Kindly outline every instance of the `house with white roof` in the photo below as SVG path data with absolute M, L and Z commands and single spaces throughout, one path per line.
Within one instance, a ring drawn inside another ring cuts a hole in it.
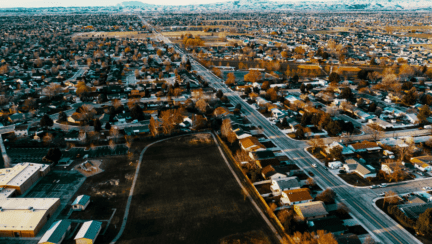
M 279 196 L 284 191 L 294 189 L 299 189 L 300 187 L 298 180 L 296 176 L 292 176 L 294 177 L 288 177 L 272 180 L 272 182 L 270 188 L 274 196 Z
M 101 230 L 102 224 L 102 222 L 91 220 L 93 221 L 90 221 L 84 222 L 77 234 L 74 238 L 77 244 L 93 244 L 95 241 Z
M 86 195 L 79 195 L 74 201 L 72 204 L 72 209 L 75 211 L 83 211 L 87 207 L 90 202 L 90 196 Z
M 60 244 L 64 239 L 67 233 L 70 231 L 71 227 L 71 222 L 68 220 L 57 220 L 52 224 L 39 241 L 38 244 Z

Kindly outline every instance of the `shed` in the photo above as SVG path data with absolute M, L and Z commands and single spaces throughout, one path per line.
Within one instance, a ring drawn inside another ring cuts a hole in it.
M 77 244 L 90 244 L 94 243 L 100 231 L 102 226 L 102 222 L 94 221 L 86 221 L 88 222 L 84 222 L 77 234 L 74 238 Z
M 72 204 L 72 209 L 75 211 L 83 211 L 87 207 L 90 202 L 90 196 L 86 195 L 81 195 L 77 197 Z
M 58 220 L 53 223 L 45 233 L 42 237 L 38 243 L 39 244 L 59 244 L 63 241 L 65 237 L 67 232 L 71 229 L 71 222 L 67 220 Z

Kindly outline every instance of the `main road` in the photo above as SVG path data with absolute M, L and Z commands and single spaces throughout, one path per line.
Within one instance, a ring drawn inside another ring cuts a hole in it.
M 304 150 L 308 145 L 304 142 L 293 140 L 287 136 L 276 127 L 274 126 L 256 110 L 243 100 L 234 92 L 226 86 L 222 80 L 196 61 L 189 57 L 193 67 L 213 88 L 221 90 L 234 105 L 240 104 L 242 113 L 247 116 L 251 123 L 261 126 L 264 134 L 288 156 L 292 160 L 300 167 L 307 172 L 312 172 L 315 180 L 321 187 L 330 188 L 336 193 L 339 200 L 348 206 L 352 215 L 356 217 L 363 226 L 373 233 L 374 237 L 384 243 L 395 244 L 405 244 L 421 243 L 400 225 L 373 206 L 373 199 L 379 195 L 369 188 L 356 188 L 348 185 L 340 179 L 321 167 L 315 168 L 311 165 L 318 162 Z M 140 16 L 144 24 L 148 25 L 153 31 L 157 37 L 169 43 L 169 39 L 156 32 L 154 28 L 150 25 Z M 179 52 L 184 54 L 180 49 Z

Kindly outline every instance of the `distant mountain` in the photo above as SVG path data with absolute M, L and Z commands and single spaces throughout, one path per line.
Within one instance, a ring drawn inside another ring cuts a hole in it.
M 259 10 L 265 11 L 284 10 L 310 10 L 333 11 L 356 10 L 368 10 L 372 11 L 379 10 L 432 10 L 432 1 L 424 0 L 326 0 L 317 0 L 295 1 L 297 0 L 279 1 L 251 0 L 235 0 L 226 2 L 206 4 L 178 5 L 161 5 L 149 4 L 138 1 L 132 1 L 122 2 L 119 6 L 132 7 L 139 7 L 144 9 L 159 10 L 186 11 L 190 10 L 207 11 L 236 11 Z

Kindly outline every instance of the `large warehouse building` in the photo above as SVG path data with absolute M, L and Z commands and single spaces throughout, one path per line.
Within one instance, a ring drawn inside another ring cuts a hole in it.
M 9 189 L 15 189 L 16 194 L 20 195 L 26 192 L 41 176 L 45 176 L 50 170 L 50 166 L 46 164 L 26 163 L 20 163 L 11 168 L 0 169 L 0 188 Z
M 0 199 L 0 237 L 35 237 L 40 230 L 57 209 L 60 205 L 60 198 L 7 198 L 5 199 Z

